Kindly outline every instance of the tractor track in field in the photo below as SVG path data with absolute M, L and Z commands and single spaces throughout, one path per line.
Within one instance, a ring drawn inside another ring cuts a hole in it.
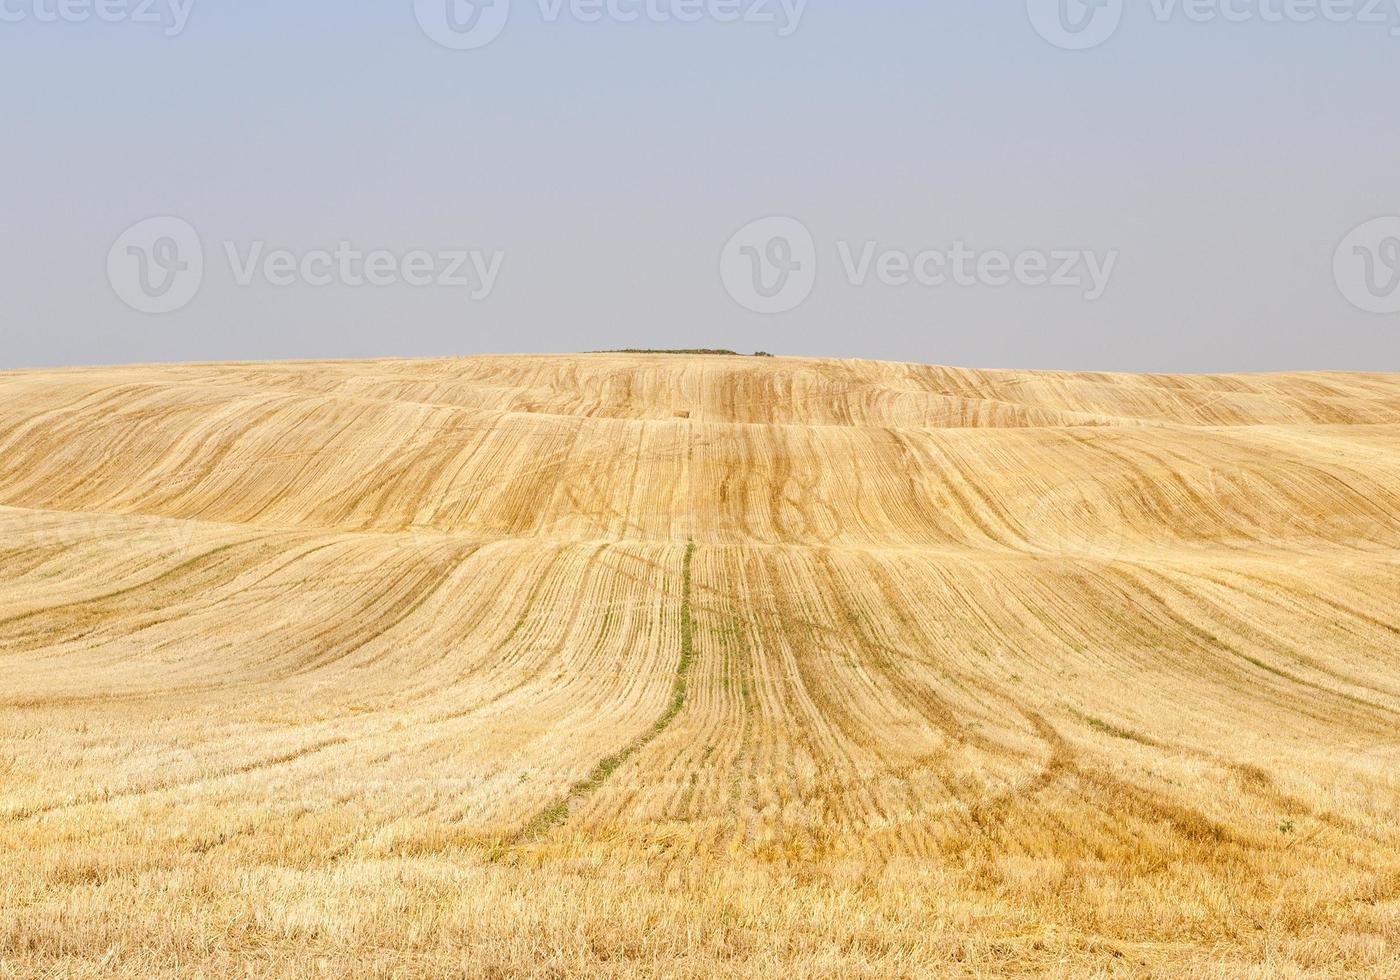
M 683 561 L 680 620 L 681 626 L 681 654 L 673 680 L 671 699 L 663 712 L 649 728 L 623 748 L 599 760 L 587 777 L 574 783 L 562 798 L 537 813 L 510 842 L 513 847 L 535 842 L 567 820 L 578 803 L 592 795 L 628 760 L 647 746 L 666 730 L 685 707 L 690 673 L 695 661 L 691 599 L 692 565 L 695 545 L 693 540 L 687 543 Z

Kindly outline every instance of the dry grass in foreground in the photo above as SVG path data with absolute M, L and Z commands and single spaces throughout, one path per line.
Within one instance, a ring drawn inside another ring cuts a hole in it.
M 614 354 L 361 363 L 201 365 L 0 373 L 0 975 L 70 977 L 563 975 L 1393 977 L 1400 974 L 1400 380 L 1394 375 L 1144 376 L 978 371 L 864 362 Z

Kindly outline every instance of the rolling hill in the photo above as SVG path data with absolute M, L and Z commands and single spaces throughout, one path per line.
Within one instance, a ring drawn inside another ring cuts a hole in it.
M 1177 376 L 969 370 L 878 362 L 685 355 L 604 354 L 403 361 L 186 365 L 0 372 L 0 975 L 742 975 L 1393 976 L 1400 974 L 1400 374 Z

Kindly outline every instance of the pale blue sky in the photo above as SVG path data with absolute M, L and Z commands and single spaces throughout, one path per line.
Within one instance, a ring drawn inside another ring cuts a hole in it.
M 448 51 L 421 31 L 412 0 L 360 5 L 314 0 L 195 0 L 183 32 L 167 38 L 160 24 L 39 22 L 32 14 L 57 0 L 4 0 L 27 19 L 0 23 L 0 180 L 3 367 L 181 360 L 427 355 L 694 346 L 989 366 L 1181 371 L 1329 368 L 1400 370 L 1400 314 L 1370 314 L 1351 305 L 1333 277 L 1333 251 L 1356 225 L 1400 212 L 1400 38 L 1380 24 L 1157 21 L 1150 0 L 1128 0 L 1119 32 L 1095 50 L 1067 53 L 1035 33 L 1023 0 L 993 4 L 811 0 L 790 38 L 766 24 L 544 21 L 536 0 L 516 0 L 504 33 L 479 51 Z M 836 246 L 873 241 L 912 253 L 961 241 L 977 249 L 1118 251 L 1106 294 L 1093 303 L 1071 288 L 852 285 L 842 271 Z M 505 252 L 491 296 L 475 303 L 456 287 L 238 286 L 223 243 L 305 253 L 347 241 L 362 249 Z M 818 273 L 810 299 L 787 314 L 752 314 L 727 295 L 718 271 L 721 249 L 739 227 L 770 214 L 799 218 L 816 240 Z M 206 251 L 203 286 L 185 308 L 156 317 L 127 308 L 107 280 L 108 251 L 129 226 L 156 215 L 178 216 L 196 229 Z

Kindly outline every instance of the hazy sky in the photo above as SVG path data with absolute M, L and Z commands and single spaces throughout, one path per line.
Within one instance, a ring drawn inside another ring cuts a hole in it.
M 1396 0 L 1189 0 L 1098 1 L 941 3 L 880 0 L 593 0 L 499 0 L 483 9 L 417 0 L 355 4 L 323 0 L 0 0 L 0 265 L 4 270 L 0 367 L 189 360 L 433 355 L 694 346 L 989 366 L 1171 371 L 1322 369 L 1400 370 L 1400 17 Z

